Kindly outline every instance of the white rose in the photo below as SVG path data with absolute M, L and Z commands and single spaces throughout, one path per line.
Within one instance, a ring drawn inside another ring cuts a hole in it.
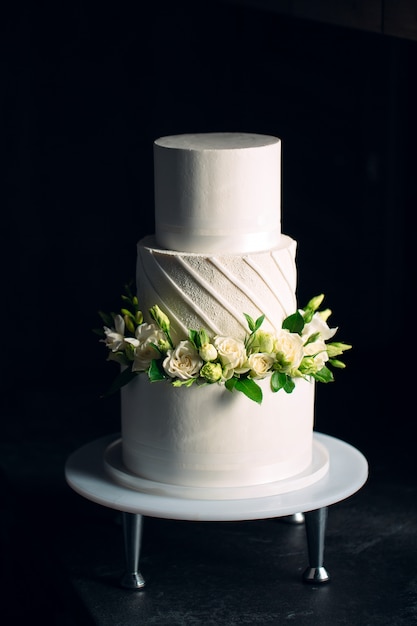
M 245 362 L 247 357 L 244 343 L 242 341 L 236 340 L 230 337 L 216 336 L 213 341 L 214 345 L 217 350 L 222 365 L 234 368 L 241 368 Z
M 202 366 L 203 362 L 193 345 L 189 340 L 180 341 L 176 348 L 172 350 L 168 350 L 167 355 L 163 362 L 163 367 L 165 371 L 170 377 L 185 380 L 197 377 Z
M 160 353 L 154 348 L 153 344 L 157 345 L 166 340 L 164 333 L 154 324 L 143 323 L 137 327 L 134 339 L 125 339 L 134 346 L 134 361 L 132 367 L 132 371 L 147 371 L 152 360 L 158 357 Z
M 276 361 L 281 371 L 288 372 L 293 369 L 297 369 L 304 355 L 303 344 L 303 340 L 301 336 L 296 333 L 290 333 L 287 329 L 282 329 L 277 335 L 274 350 L 276 354 Z
M 217 351 L 219 359 L 222 365 L 224 378 L 228 379 L 232 377 L 234 372 L 239 373 L 247 372 L 249 368 L 245 365 L 247 357 L 245 346 L 243 342 L 230 337 L 216 336 L 213 341 L 213 343 Z
M 264 378 L 270 370 L 275 360 L 275 354 L 267 353 L 255 353 L 249 356 L 247 363 L 250 369 L 250 376 L 254 378 Z

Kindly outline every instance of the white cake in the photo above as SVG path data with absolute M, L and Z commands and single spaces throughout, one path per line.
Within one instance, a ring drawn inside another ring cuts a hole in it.
M 299 378 L 295 391 L 291 394 L 270 392 L 268 379 L 260 383 L 265 390 L 262 405 L 252 402 L 241 393 L 228 391 L 223 385 L 214 384 L 203 387 L 177 388 L 161 383 L 150 383 L 144 376 L 139 376 L 122 389 L 122 451 L 124 464 L 133 474 L 162 483 L 199 487 L 242 487 L 274 482 L 300 474 L 312 463 L 312 441 L 314 409 L 314 383 Z
M 164 137 L 154 142 L 155 194 L 155 234 L 139 241 L 136 280 L 137 307 L 144 315 L 136 319 L 129 339 L 123 316 L 119 316 L 117 329 L 106 327 L 106 342 L 113 360 L 121 362 L 132 380 L 121 389 L 121 419 L 120 464 L 113 475 L 132 486 L 145 482 L 204 490 L 230 490 L 256 486 L 274 485 L 275 492 L 286 491 L 286 484 L 296 488 L 322 477 L 327 470 L 327 455 L 321 450 L 318 462 L 313 439 L 315 382 L 318 358 L 321 366 L 329 359 L 322 343 L 336 332 L 315 312 L 310 332 L 322 332 L 320 350 L 302 347 L 307 337 L 282 329 L 283 321 L 296 312 L 296 242 L 281 233 L 280 212 L 281 141 L 276 137 L 228 132 Z M 276 369 L 291 379 L 291 387 L 273 391 L 270 384 Z M 261 396 L 255 399 L 239 384 L 255 385 Z M 190 330 L 201 333 L 202 343 L 190 344 Z M 235 341 L 244 353 L 232 362 Z M 255 336 L 261 347 L 250 357 Z M 151 358 L 160 365 L 150 375 Z M 282 344 L 290 350 L 284 359 Z M 202 366 L 209 364 L 208 375 Z

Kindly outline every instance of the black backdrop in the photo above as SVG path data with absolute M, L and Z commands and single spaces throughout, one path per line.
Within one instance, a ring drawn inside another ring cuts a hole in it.
M 225 2 L 162 1 L 130 6 L 85 3 L 17 3 L 2 11 L 2 148 L 4 153 L 2 206 L 2 403 L 17 416 L 26 415 L 34 431 L 41 414 L 56 414 L 55 431 L 71 436 L 71 417 L 59 426 L 60 412 L 89 402 L 92 410 L 85 436 L 110 428 L 101 415 L 111 413 L 111 426 L 117 423 L 117 400 L 106 403 L 84 400 L 91 393 L 96 399 L 115 374 L 91 330 L 98 322 L 97 309 L 116 309 L 123 284 L 135 275 L 136 241 L 153 230 L 153 182 L 152 141 L 159 136 L 184 132 L 245 131 L 278 135 L 283 141 L 282 229 L 298 241 L 299 303 L 322 291 L 334 312 L 331 320 L 340 327 L 339 339 L 355 344 L 345 372 L 336 372 L 337 383 L 318 390 L 317 425 L 320 430 L 347 438 L 368 453 L 378 437 L 378 447 L 403 444 L 403 435 L 412 432 L 412 415 L 400 414 L 401 403 L 411 399 L 415 359 L 413 346 L 415 273 L 412 217 L 416 199 L 413 156 L 417 138 L 415 114 L 416 42 L 280 16 L 269 12 Z

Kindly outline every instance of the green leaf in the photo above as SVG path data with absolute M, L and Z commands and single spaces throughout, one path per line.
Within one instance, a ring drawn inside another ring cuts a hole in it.
M 157 353 L 162 354 L 160 349 L 159 346 L 152 342 L 150 342 L 150 344 L 154 349 Z
M 107 397 L 120 390 L 124 386 L 133 380 L 138 373 L 132 372 L 131 368 L 126 368 L 116 377 L 111 385 L 107 391 L 102 397 Z
M 153 359 L 149 367 L 148 372 L 148 376 L 150 381 L 153 382 L 161 380 L 165 380 L 166 376 L 159 361 L 155 359 Z
M 236 383 L 238 379 L 234 377 L 231 378 L 225 381 L 225 386 L 229 391 L 233 391 L 236 385 Z
M 235 390 L 239 391 L 246 395 L 250 399 L 261 405 L 263 397 L 262 391 L 258 384 L 254 380 L 250 378 L 237 378 L 234 386 Z
M 287 330 L 292 333 L 302 334 L 301 333 L 304 327 L 304 320 L 302 315 L 298 311 L 293 314 L 289 316 L 283 321 L 282 328 Z
M 261 326 L 265 318 L 265 315 L 261 315 L 256 321 L 255 323 L 255 327 L 254 329 L 255 331 L 259 329 Z
M 245 313 L 244 314 L 244 315 L 247 321 L 249 329 L 252 332 L 254 332 L 256 326 L 255 322 L 251 316 Z
M 287 379 L 285 384 L 283 388 L 286 393 L 292 393 L 295 387 L 295 383 L 293 379 L 289 376 L 287 376 Z
M 201 347 L 200 338 L 200 334 L 198 331 L 190 329 L 189 332 L 189 338 L 191 342 L 197 350 Z
M 281 372 L 275 371 L 271 377 L 271 388 L 273 392 L 278 392 L 281 388 L 287 393 L 292 393 L 295 387 L 295 384 L 292 378 L 287 374 Z
M 315 380 L 319 382 L 325 383 L 332 382 L 334 381 L 334 377 L 332 372 L 325 365 L 321 370 L 317 372 L 312 375 Z
M 286 374 L 276 371 L 274 371 L 271 377 L 271 388 L 273 392 L 277 392 L 284 387 L 286 380 Z

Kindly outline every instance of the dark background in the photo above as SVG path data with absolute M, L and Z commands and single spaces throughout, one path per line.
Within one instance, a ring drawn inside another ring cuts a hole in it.
M 410 0 L 316 0 L 163 0 L 133 3 L 18 1 L 0 8 L 1 224 L 0 515 L 0 588 L 4 595 L 0 615 L 9 624 L 29 623 L 37 613 L 43 625 L 92 625 L 86 614 L 99 616 L 94 624 L 134 623 L 166 614 L 170 625 L 172 612 L 200 623 L 214 623 L 224 601 L 225 625 L 244 618 L 276 624 L 279 616 L 305 624 L 408 624 L 416 617 L 415 566 L 416 544 L 415 379 L 415 269 L 416 145 L 417 7 Z M 369 481 L 356 497 L 332 506 L 325 553 L 335 580 L 329 591 L 302 586 L 296 573 L 305 560 L 304 533 L 263 521 L 209 526 L 146 518 L 143 566 L 149 589 L 135 597 L 118 587 L 123 564 L 120 521 L 112 511 L 81 498 L 65 483 L 64 468 L 68 456 L 82 444 L 119 430 L 119 397 L 100 398 L 116 372 L 91 329 L 99 325 L 98 309 L 117 310 L 123 285 L 135 275 L 137 240 L 153 231 L 153 140 L 161 135 L 212 131 L 259 132 L 278 136 L 283 140 L 282 230 L 298 241 L 298 298 L 300 304 L 323 291 L 340 339 L 355 346 L 346 356 L 347 370 L 336 372 L 336 383 L 317 387 L 316 430 L 342 438 L 360 449 L 369 461 Z
M 378 3 L 362 3 L 364 23 L 343 25 L 271 9 L 272 2 L 183 1 L 122 5 L 83 3 L 16 3 L 2 10 L 2 148 L 4 153 L 2 205 L 2 405 L 6 423 L 2 429 L 7 443 L 18 441 L 30 447 L 34 438 L 63 456 L 80 442 L 118 429 L 118 398 L 99 399 L 115 373 L 92 331 L 100 322 L 96 311 L 117 309 L 123 285 L 135 275 L 136 241 L 153 230 L 153 140 L 161 135 L 189 132 L 237 131 L 273 134 L 283 139 L 282 204 L 283 231 L 298 241 L 299 304 L 322 291 L 334 312 L 331 321 L 340 327 L 338 338 L 355 346 L 346 356 L 347 370 L 336 372 L 337 383 L 318 388 L 316 429 L 345 438 L 375 460 L 397 451 L 401 464 L 414 463 L 413 424 L 415 293 L 414 230 L 415 178 L 417 41 L 409 33 L 385 34 L 382 21 L 366 22 Z

